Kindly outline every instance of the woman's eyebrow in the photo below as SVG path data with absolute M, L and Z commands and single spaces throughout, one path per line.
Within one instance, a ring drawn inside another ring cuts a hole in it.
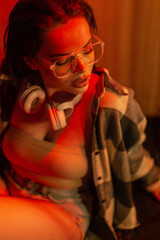
M 50 56 L 50 58 L 57 58 L 58 59 L 59 57 L 62 57 L 67 55 L 70 55 L 72 52 L 69 52 L 69 53 L 64 53 L 65 54 L 61 53 L 61 54 L 53 54 Z M 89 39 L 89 41 L 83 46 L 82 49 L 85 48 L 92 41 L 92 38 Z M 74 52 L 74 51 L 73 51 Z M 75 51 L 76 52 L 76 51 Z M 56 59 L 55 60 L 56 60 Z

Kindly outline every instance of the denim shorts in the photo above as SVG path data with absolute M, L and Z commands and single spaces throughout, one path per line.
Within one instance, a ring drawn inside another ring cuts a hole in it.
M 71 215 L 78 226 L 79 226 L 82 238 L 83 240 L 89 227 L 91 219 L 93 208 L 93 203 L 94 197 L 93 190 L 93 186 L 83 187 L 71 189 L 60 189 L 49 187 L 45 185 L 39 183 L 33 182 L 20 176 L 13 170 L 5 170 L 5 177 L 6 175 L 8 189 L 11 196 L 41 200 L 50 201 L 57 205 L 63 209 Z

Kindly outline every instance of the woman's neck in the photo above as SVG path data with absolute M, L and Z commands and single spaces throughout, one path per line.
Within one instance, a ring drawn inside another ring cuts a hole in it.
M 49 102 L 52 101 L 56 102 L 61 103 L 65 102 L 70 101 L 75 97 L 75 95 L 64 91 L 60 91 L 53 93 L 51 97 L 48 96 L 48 100 Z

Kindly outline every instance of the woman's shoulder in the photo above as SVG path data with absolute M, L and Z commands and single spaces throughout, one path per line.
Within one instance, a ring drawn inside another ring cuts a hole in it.
M 0 102 L 1 116 L 1 121 L 9 121 L 14 105 L 16 99 L 17 93 L 18 91 L 15 83 L 12 79 L 7 76 L 3 74 L 1 74 L 0 77 Z
M 95 95 L 98 99 L 99 97 L 99 108 L 113 109 L 125 114 L 126 111 L 128 106 L 128 103 L 132 101 L 134 94 L 133 90 L 131 89 L 129 89 L 113 79 L 109 74 L 108 70 L 104 68 L 95 68 L 94 71 L 94 77 L 95 75 L 97 80 L 98 78 L 96 85 Z
M 10 123 L 12 125 L 16 128 L 26 133 L 35 138 L 42 139 L 44 139 L 46 135 L 48 127 L 48 118 L 46 112 L 45 104 L 36 112 L 32 114 L 28 113 L 27 113 L 20 107 L 18 101 L 18 97 L 15 103 L 13 111 L 11 116 Z
M 9 123 L 14 106 L 17 94 L 17 88 L 14 79 L 4 74 L 0 74 L 0 134 L 1 136 L 7 127 Z

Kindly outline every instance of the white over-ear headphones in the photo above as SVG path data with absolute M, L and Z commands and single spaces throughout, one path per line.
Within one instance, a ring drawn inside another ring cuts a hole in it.
M 33 85 L 26 89 L 19 97 L 18 101 L 19 105 L 26 113 L 30 114 L 34 113 L 39 110 L 42 105 L 44 102 L 46 96 L 45 92 L 41 89 L 41 87 L 37 85 Z
M 77 94 L 71 101 L 60 103 L 56 103 L 52 101 L 51 103 L 47 104 L 47 107 L 53 130 L 58 130 L 63 128 L 67 125 L 66 118 L 68 118 L 72 113 L 75 105 L 81 100 L 82 96 L 82 94 Z M 36 85 L 30 86 L 28 82 L 25 82 L 25 90 L 20 95 L 18 99 L 18 103 L 21 109 L 22 109 L 28 114 L 32 114 L 38 111 L 41 107 L 44 102 L 46 97 L 46 93 L 44 91 L 40 86 Z
M 82 94 L 78 94 L 70 101 L 62 103 L 56 103 L 56 104 L 52 101 L 51 103 L 47 105 L 48 107 L 48 111 L 50 119 L 52 124 L 53 130 L 58 130 L 64 128 L 67 124 L 66 120 L 72 113 L 75 105 L 81 100 L 82 96 Z

